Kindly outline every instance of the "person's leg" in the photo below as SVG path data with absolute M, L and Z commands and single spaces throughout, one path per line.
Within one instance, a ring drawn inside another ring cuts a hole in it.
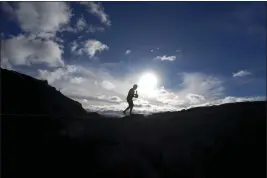
M 123 112 L 125 114 L 128 109 L 130 109 L 131 104 L 129 100 L 127 98 L 128 106 Z
M 133 107 L 132 105 L 130 108 L 130 115 L 132 115 L 132 111 Z
M 130 103 L 130 116 L 132 114 L 132 110 L 134 105 L 132 100 Z
M 129 108 L 130 110 L 130 106 L 129 106 L 123 111 L 124 115 L 125 113 Z

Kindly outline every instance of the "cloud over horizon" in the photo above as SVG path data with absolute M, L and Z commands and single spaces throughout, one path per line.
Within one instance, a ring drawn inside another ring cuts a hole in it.
M 127 106 L 126 100 L 120 99 L 126 97 L 128 90 L 131 86 L 131 82 L 122 78 L 114 77 L 103 69 L 94 69 L 84 68 L 81 66 L 74 65 L 72 66 L 67 66 L 65 70 L 58 69 L 49 74 L 47 71 L 39 70 L 39 78 L 46 79 L 51 84 L 57 88 L 61 88 L 62 93 L 82 103 L 85 108 L 97 111 L 97 109 L 102 112 L 109 111 L 112 107 L 114 111 L 120 111 Z M 251 101 L 255 101 L 264 99 L 264 97 L 234 97 L 226 96 L 224 92 L 223 82 L 218 78 L 200 73 L 182 73 L 182 81 L 180 89 L 170 91 L 162 86 L 157 88 L 156 91 L 157 95 L 154 97 L 148 97 L 140 95 L 140 97 L 134 101 L 136 106 L 135 111 L 142 113 L 173 111 L 199 106 L 206 106 L 234 102 Z M 74 87 L 72 80 L 77 80 L 77 77 L 80 82 L 76 82 Z M 109 76 L 107 81 L 104 76 L 104 73 Z M 89 87 L 91 91 L 87 91 Z M 120 90 L 115 89 L 120 87 Z M 129 77 L 128 78 L 132 78 L 133 76 Z M 85 98 L 86 102 L 83 101 Z

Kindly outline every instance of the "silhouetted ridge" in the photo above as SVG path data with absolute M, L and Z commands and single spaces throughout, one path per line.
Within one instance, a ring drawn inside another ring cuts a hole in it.
M 14 71 L 10 71 L 5 69 L 1 69 L 1 104 L 2 108 L 1 113 L 4 114 L 37 114 L 60 115 L 84 115 L 88 114 L 86 110 L 83 109 L 82 105 L 78 102 L 71 99 L 65 96 L 59 91 L 57 91 L 55 87 L 50 86 L 47 81 L 39 80 L 24 74 L 19 73 Z

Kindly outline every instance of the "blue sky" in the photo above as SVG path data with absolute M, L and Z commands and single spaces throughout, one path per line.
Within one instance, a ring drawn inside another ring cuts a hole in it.
M 248 100 L 266 99 L 266 7 L 263 2 L 212 2 L 82 2 L 29 2 L 9 3 L 1 2 L 1 15 L 7 18 L 1 18 L 2 56 L 1 67 L 14 70 L 42 79 L 47 79 L 49 83 L 66 95 L 81 102 L 85 108 L 100 111 L 120 111 L 126 106 L 125 97 L 130 87 L 139 80 L 143 73 L 150 72 L 157 76 L 158 82 L 154 89 L 155 95 L 152 97 L 142 93 L 136 101 L 136 112 L 148 112 L 172 110 L 199 105 L 216 104 Z

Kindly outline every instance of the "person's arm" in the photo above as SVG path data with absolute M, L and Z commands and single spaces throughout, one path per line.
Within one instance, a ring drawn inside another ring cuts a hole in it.
M 130 89 L 129 94 L 130 98 L 133 98 L 135 94 L 134 95 L 134 90 Z

